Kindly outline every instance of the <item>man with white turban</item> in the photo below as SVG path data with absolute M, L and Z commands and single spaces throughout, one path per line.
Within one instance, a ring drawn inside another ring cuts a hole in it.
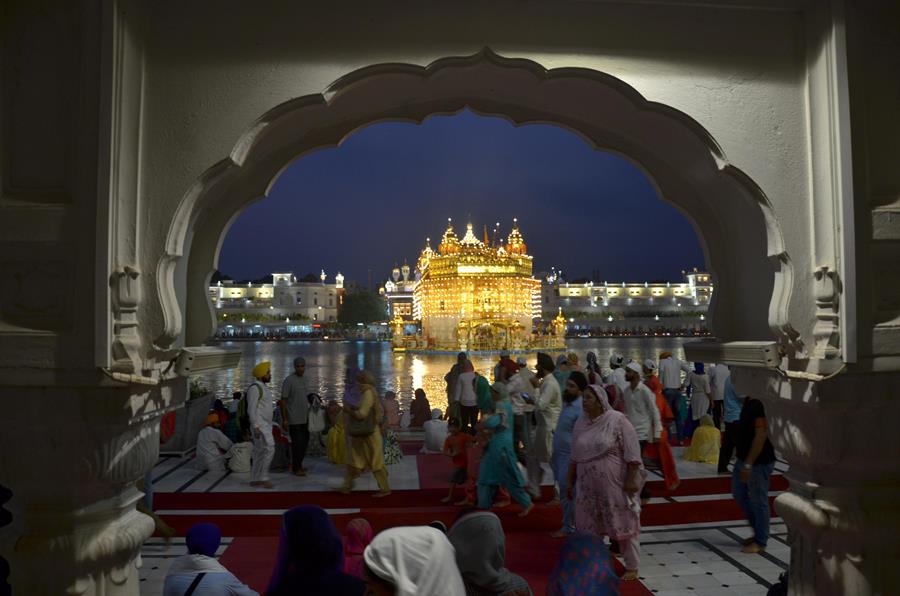
M 465 596 L 466 592 L 462 578 L 457 566 L 455 551 L 446 535 L 441 531 L 429 526 L 391 528 L 379 533 L 364 551 L 364 578 L 369 587 L 370 593 L 392 593 L 398 596 Z
M 255 379 L 248 388 L 246 393 L 247 401 L 247 410 L 250 422 L 253 444 L 252 464 L 250 485 L 255 487 L 274 488 L 269 479 L 268 473 L 274 454 L 274 440 L 272 431 L 273 419 L 273 402 L 268 388 L 266 384 L 271 382 L 271 364 L 268 360 L 256 365 L 252 372 Z

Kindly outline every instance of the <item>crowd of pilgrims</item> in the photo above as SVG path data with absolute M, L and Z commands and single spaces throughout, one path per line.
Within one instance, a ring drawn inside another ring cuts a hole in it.
M 768 485 L 775 457 L 766 435 L 765 414 L 760 401 L 737 396 L 726 365 L 715 365 L 708 374 L 702 362 L 690 365 L 663 351 L 659 360 L 629 361 L 615 353 L 602 371 L 595 354 L 588 352 L 584 367 L 574 352 L 554 358 L 538 352 L 534 370 L 503 352 L 492 372 L 493 381 L 478 373 L 464 352 L 446 375 L 448 409 L 431 409 L 424 391 L 418 388 L 408 410 L 403 413 L 393 391 L 379 399 L 374 378 L 366 371 L 348 368 L 343 399 L 324 402 L 306 389 L 304 358 L 294 360 L 294 372 L 283 381 L 280 401 L 271 409 L 271 364 L 263 361 L 253 369 L 254 380 L 231 414 L 219 404 L 198 439 L 198 461 L 213 470 L 244 468 L 254 487 L 273 488 L 268 475 L 278 444 L 283 445 L 283 461 L 299 477 L 308 474 L 302 463 L 308 452 L 324 454 L 347 470 L 340 491 L 350 493 L 355 479 L 369 470 L 378 484 L 377 498 L 391 494 L 386 465 L 402 458 L 395 431 L 420 427 L 424 430 L 423 453 L 441 453 L 452 459 L 448 495 L 441 501 L 463 507 L 449 530 L 439 521 L 424 527 L 396 527 L 375 535 L 365 519 L 352 520 L 342 538 L 326 512 L 317 506 L 296 507 L 284 514 L 279 554 L 266 594 L 532 594 L 527 582 L 504 567 L 505 539 L 500 521 L 490 510 L 518 503 L 520 517 L 528 516 L 540 495 L 545 463 L 553 472 L 555 488 L 551 503 L 561 506 L 561 526 L 552 536 L 566 540 L 547 588 L 547 594 L 617 594 L 619 579 L 611 567 L 610 550 L 624 560 L 623 582 L 637 579 L 640 560 L 640 510 L 650 497 L 646 486 L 647 468 L 658 470 L 668 491 L 680 486 L 671 445 L 690 443 L 683 458 L 715 465 L 724 474 L 736 448 L 731 490 L 755 533 L 743 543 L 745 553 L 762 552 L 768 537 Z M 187 534 L 188 555 L 175 560 L 166 581 L 165 594 L 255 594 L 214 560 L 220 537 L 216 526 L 200 523 Z

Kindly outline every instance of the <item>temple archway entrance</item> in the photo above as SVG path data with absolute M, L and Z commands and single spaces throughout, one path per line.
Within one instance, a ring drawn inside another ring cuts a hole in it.
M 599 72 L 585 69 L 547 70 L 532 61 L 502 58 L 487 49 L 470 57 L 442 59 L 424 68 L 406 65 L 376 65 L 345 75 L 322 94 L 298 98 L 269 111 L 243 135 L 228 158 L 208 169 L 184 198 L 173 217 L 167 240 L 167 254 L 156 270 L 164 325 L 153 342 L 161 355 L 180 345 L 198 345 L 214 334 L 216 323 L 207 290 L 225 232 L 244 207 L 265 196 L 273 181 L 290 162 L 312 150 L 335 145 L 361 127 L 385 120 L 421 121 L 433 114 L 456 113 L 466 108 L 481 114 L 503 116 L 516 124 L 551 123 L 575 132 L 596 148 L 622 155 L 642 168 L 657 186 L 661 197 L 683 212 L 696 229 L 718 288 L 711 310 L 713 331 L 720 340 L 760 340 L 791 332 L 786 322 L 791 265 L 769 202 L 757 186 L 728 160 L 711 136 L 687 115 L 661 104 L 649 102 L 624 82 Z

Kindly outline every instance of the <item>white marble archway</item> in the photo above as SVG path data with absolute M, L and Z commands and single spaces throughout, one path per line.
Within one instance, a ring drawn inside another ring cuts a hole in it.
M 440 59 L 427 67 L 398 64 L 381 64 L 355 71 L 334 82 L 324 93 L 301 97 L 272 109 L 250 126 L 234 147 L 229 157 L 210 167 L 191 188 L 172 217 L 166 243 L 166 253 L 156 271 L 161 327 L 153 336 L 157 356 L 168 355 L 181 341 L 188 345 L 202 343 L 215 331 L 215 318 L 206 292 L 226 230 L 246 206 L 265 196 L 275 178 L 292 161 L 313 150 L 336 145 L 359 128 L 383 120 L 407 120 L 419 122 L 433 114 L 456 112 L 466 107 L 481 113 L 504 116 L 516 124 L 548 122 L 573 130 L 596 148 L 618 153 L 637 163 L 655 182 L 663 198 L 681 210 L 696 227 L 717 283 L 712 322 L 716 335 L 723 340 L 771 339 L 773 334 L 789 346 L 796 335 L 787 323 L 792 269 L 771 204 L 761 191 L 741 170 L 730 163 L 714 139 L 690 116 L 662 104 L 648 101 L 623 81 L 597 71 L 579 68 L 547 70 L 530 60 L 504 58 L 487 49 L 469 57 Z M 184 311 L 176 288 L 186 283 Z

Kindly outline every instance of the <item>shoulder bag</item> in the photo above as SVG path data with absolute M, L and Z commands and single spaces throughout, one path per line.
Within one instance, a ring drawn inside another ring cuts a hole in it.
M 372 407 L 368 415 L 361 420 L 353 415 L 349 415 L 346 426 L 346 433 L 352 437 L 365 437 L 373 434 L 375 430 L 375 414 L 376 408 Z

